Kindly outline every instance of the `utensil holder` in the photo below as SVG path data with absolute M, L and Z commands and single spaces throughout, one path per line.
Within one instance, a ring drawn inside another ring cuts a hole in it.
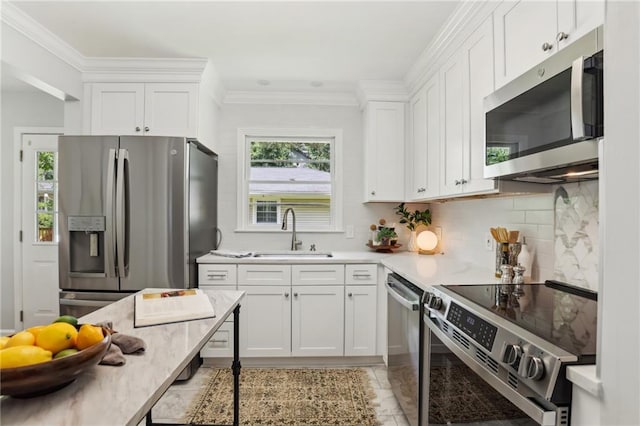
M 521 243 L 509 243 L 508 246 L 508 264 L 514 267 L 518 265 L 518 257 L 521 251 L 522 245 Z
M 496 245 L 495 273 L 495 277 L 500 278 L 502 275 L 501 265 L 505 264 L 509 264 L 509 243 L 502 243 L 498 242 Z

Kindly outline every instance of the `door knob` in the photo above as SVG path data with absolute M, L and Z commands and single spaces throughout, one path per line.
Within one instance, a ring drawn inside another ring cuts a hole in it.
M 285 293 L 284 294 L 285 298 L 288 298 L 289 297 L 289 293 L 287 292 Z
M 350 293 L 348 293 L 348 297 L 353 297 L 353 295 L 350 291 Z
M 544 42 L 541 47 L 543 51 L 547 51 L 552 49 L 553 47 L 553 45 L 547 42 Z
M 138 126 L 136 126 L 135 129 L 136 132 L 140 132 L 141 128 Z
M 298 293 L 296 292 L 297 293 L 293 293 L 293 295 L 294 297 L 298 297 Z
M 465 184 L 469 182 L 465 179 L 463 179 L 459 182 L 462 184 Z
M 561 31 L 561 32 L 558 33 L 556 38 L 558 42 L 566 39 L 569 37 L 569 34 Z
M 375 196 L 376 192 L 375 191 L 371 191 L 371 195 Z
M 455 180 L 454 183 L 456 186 L 461 184 L 461 181 L 459 180 Z
M 145 132 L 148 132 L 150 130 L 148 126 L 145 126 L 144 128 Z

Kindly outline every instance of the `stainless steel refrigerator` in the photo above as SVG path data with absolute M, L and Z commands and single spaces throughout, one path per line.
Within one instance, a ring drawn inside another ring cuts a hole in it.
M 59 276 L 61 314 L 80 316 L 146 287 L 179 288 L 197 287 L 195 258 L 217 247 L 217 155 L 195 140 L 177 137 L 127 136 L 60 136 L 59 141 Z

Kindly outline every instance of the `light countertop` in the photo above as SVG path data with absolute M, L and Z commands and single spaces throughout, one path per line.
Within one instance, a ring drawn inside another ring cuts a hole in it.
M 108 366 L 98 365 L 86 371 L 74 382 L 59 390 L 43 396 L 25 399 L 2 397 L 0 404 L 3 425 L 137 425 L 192 359 L 232 312 L 245 294 L 240 291 L 219 291 L 209 294 L 217 317 L 206 319 L 139 328 L 133 328 L 133 295 L 129 296 L 81 318 L 81 323 L 98 323 L 104 321 L 113 321 L 113 330 L 144 339 L 147 347 L 143 355 L 125 355 L 126 364 L 122 366 Z
M 284 259 L 281 257 L 249 257 L 235 258 L 209 254 L 197 258 L 196 262 L 200 264 L 272 264 L 276 263 L 297 264 L 347 264 L 370 263 L 379 263 L 381 259 L 394 254 L 384 253 L 380 253 L 373 251 L 331 251 L 332 257 L 320 257 L 316 258 L 304 257 L 298 258 L 292 257 Z

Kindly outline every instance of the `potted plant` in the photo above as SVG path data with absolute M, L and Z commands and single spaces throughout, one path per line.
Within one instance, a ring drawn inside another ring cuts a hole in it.
M 394 209 L 397 215 L 401 216 L 400 223 L 405 224 L 411 233 L 408 245 L 408 250 L 416 253 L 419 249 L 416 242 L 416 228 L 421 225 L 427 226 L 431 224 L 431 214 L 429 209 L 422 211 L 418 210 L 410 211 L 405 207 L 405 203 L 401 203 Z
M 386 227 L 380 227 L 376 236 L 376 241 L 380 242 L 380 244 L 384 246 L 388 246 L 392 245 L 393 239 L 397 239 L 397 235 L 394 229 Z

